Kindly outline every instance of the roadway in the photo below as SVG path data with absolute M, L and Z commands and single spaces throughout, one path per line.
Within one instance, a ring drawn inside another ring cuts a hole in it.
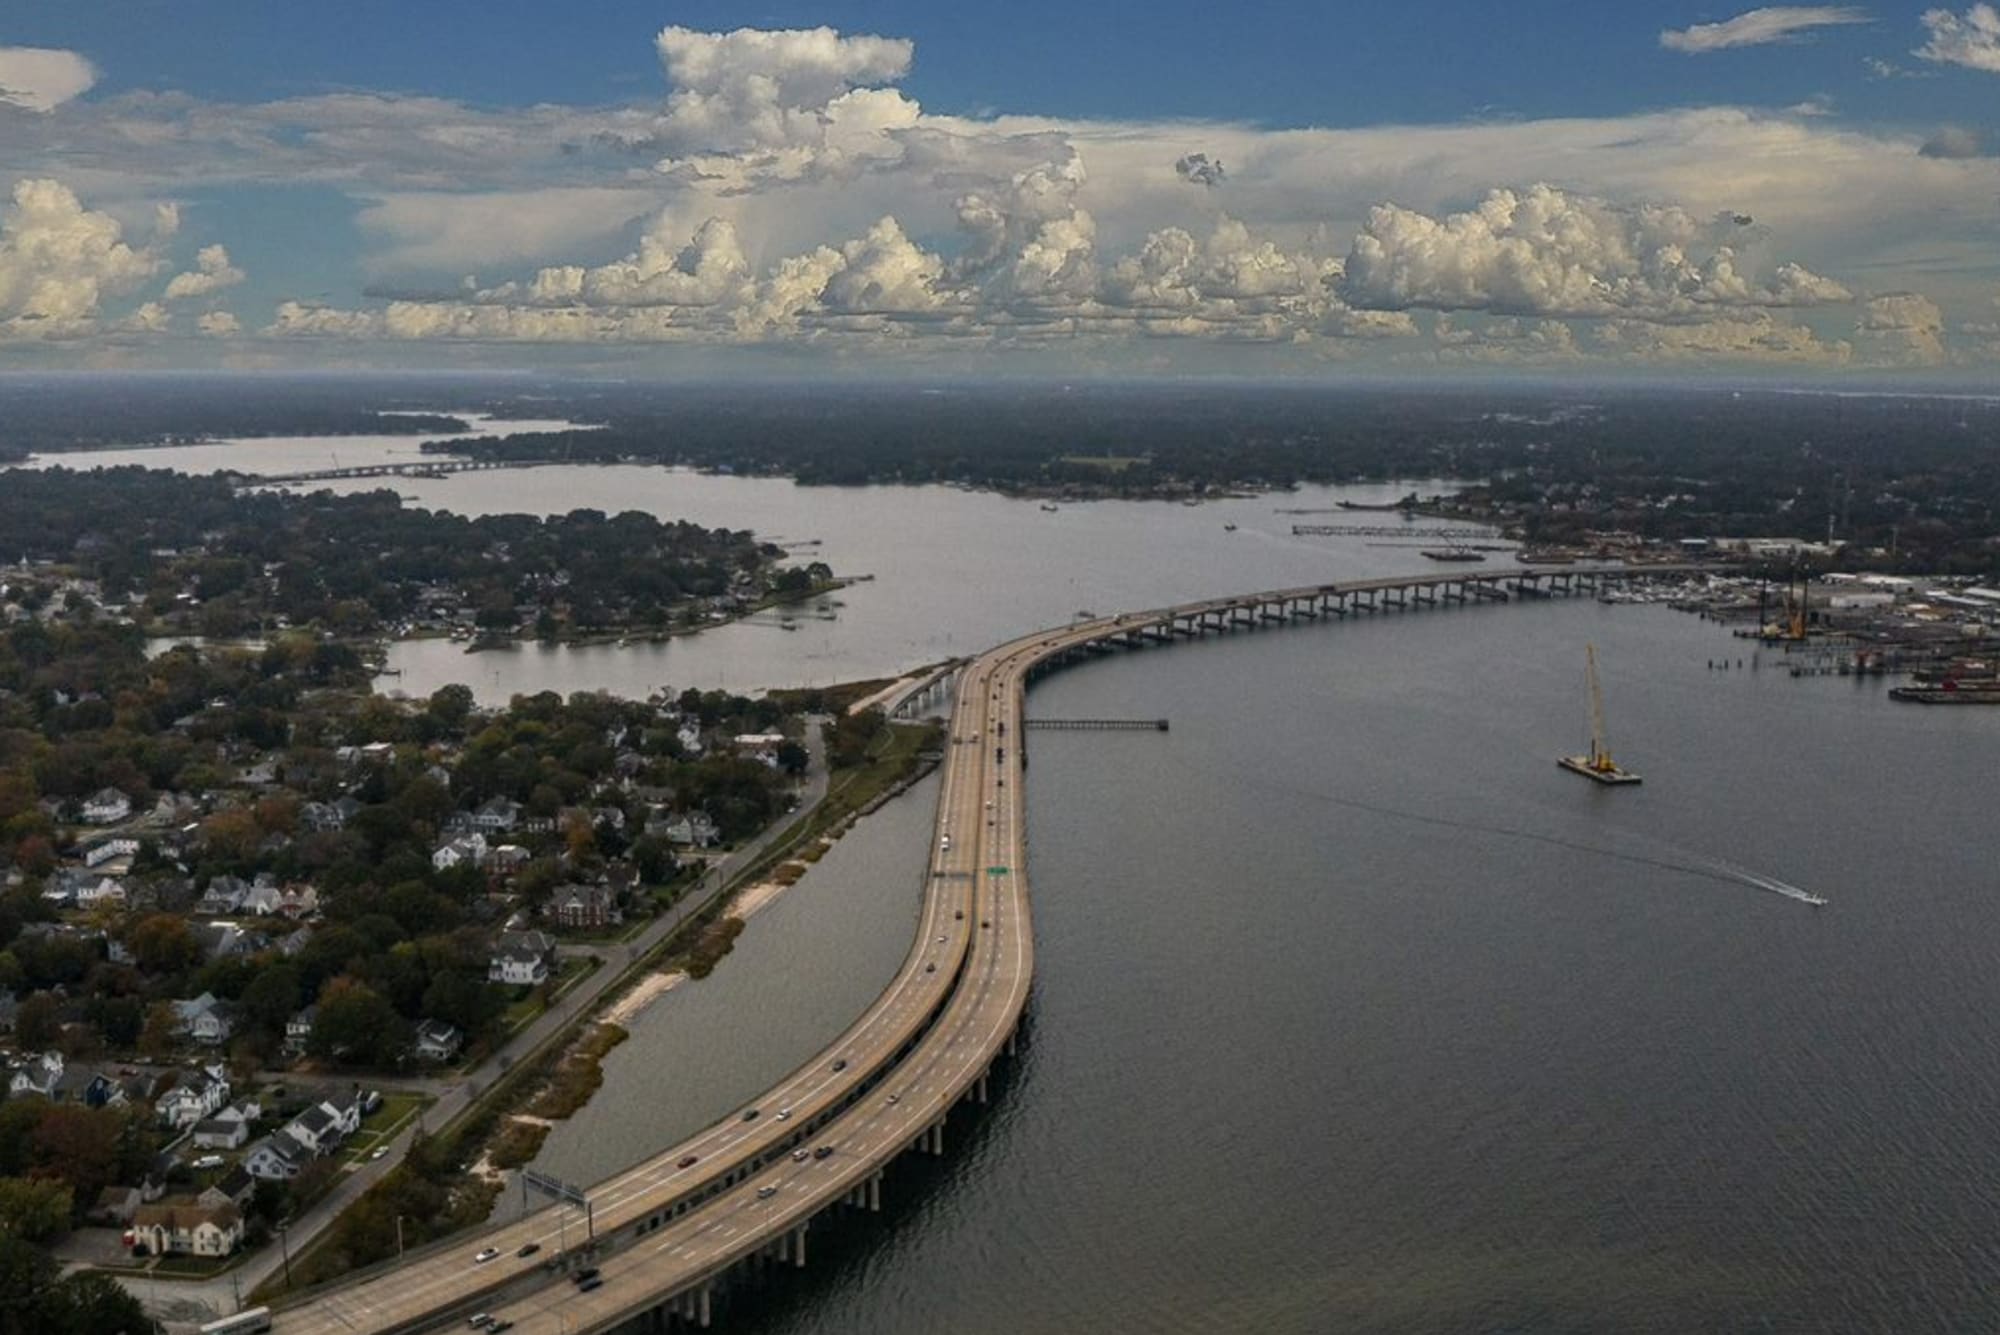
M 507 1226 L 449 1242 L 386 1272 L 357 1278 L 279 1316 L 280 1332 L 410 1331 L 435 1328 L 485 1308 L 527 1330 L 599 1332 L 657 1306 L 668 1296 L 705 1291 L 732 1267 L 775 1244 L 800 1257 L 806 1225 L 815 1215 L 866 1187 L 892 1158 L 920 1144 L 939 1145 L 944 1117 L 955 1103 L 978 1089 L 1025 1007 L 1033 965 L 1020 759 L 1025 683 L 1034 666 L 1091 643 L 1151 630 L 1168 633 L 1179 620 L 1307 603 L 1481 581 L 1610 573 L 1583 568 L 1564 572 L 1492 571 L 1358 581 L 1195 602 L 1135 615 L 1095 618 L 1023 637 L 983 654 L 961 671 L 944 768 L 933 853 L 917 938 L 890 987 L 842 1037 L 750 1106 L 589 1192 L 597 1234 L 618 1234 L 615 1247 L 590 1259 L 601 1268 L 601 1287 L 583 1293 L 545 1266 L 582 1224 L 571 1207 L 548 1207 Z M 499 1258 L 479 1264 L 474 1254 L 496 1248 Z M 529 1243 L 539 1250 L 529 1259 L 515 1254 Z

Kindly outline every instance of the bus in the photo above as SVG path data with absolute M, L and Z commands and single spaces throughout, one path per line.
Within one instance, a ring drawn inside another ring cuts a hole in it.
M 272 1330 L 272 1314 L 269 1307 L 260 1306 L 202 1325 L 198 1329 L 201 1335 L 256 1335 Z

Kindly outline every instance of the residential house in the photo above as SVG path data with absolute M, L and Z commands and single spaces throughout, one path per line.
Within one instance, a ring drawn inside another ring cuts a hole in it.
M 309 802 L 301 806 L 299 813 L 299 824 L 302 829 L 312 832 L 334 832 L 344 828 L 345 822 L 336 808 L 331 803 Z
M 495 797 L 474 810 L 472 814 L 472 823 L 475 829 L 487 834 L 504 833 L 513 830 L 521 819 L 521 805 L 505 797 Z
M 204 951 L 205 958 L 212 961 L 221 958 L 253 954 L 268 944 L 268 939 L 261 933 L 249 931 L 234 922 L 218 921 L 194 924 L 190 931 Z
M 486 840 L 482 834 L 474 833 L 449 840 L 434 851 L 431 859 L 436 870 L 443 871 L 450 870 L 461 865 L 480 866 L 488 855 Z
M 414 1051 L 419 1059 L 440 1062 L 452 1060 L 463 1047 L 464 1036 L 457 1028 L 444 1021 L 425 1019 L 416 1026 Z
M 609 885 L 587 884 L 574 884 L 557 888 L 544 911 L 561 928 L 576 930 L 597 930 L 623 922 L 616 894 Z
M 9 1083 L 9 1092 L 12 1097 L 39 1096 L 45 1098 L 54 1098 L 65 1069 L 62 1053 L 52 1050 L 28 1057 L 12 1074 Z
M 210 1207 L 189 1201 L 173 1201 L 141 1206 L 135 1213 L 129 1235 L 134 1254 L 159 1256 L 178 1254 L 217 1257 L 230 1255 L 242 1243 L 244 1229 L 241 1214 L 232 1203 Z
M 122 881 L 109 876 L 95 878 L 77 887 L 74 896 L 74 905 L 81 909 L 106 904 L 125 905 L 128 901 L 127 889 Z
M 81 818 L 86 823 L 96 825 L 113 825 L 128 819 L 132 812 L 132 800 L 122 791 L 113 787 L 107 787 L 97 791 L 85 799 L 81 807 Z
M 243 1158 L 242 1167 L 254 1178 L 273 1181 L 288 1181 L 296 1178 L 313 1157 L 312 1152 L 291 1136 L 281 1133 L 266 1137 L 252 1145 Z
M 510 986 L 537 986 L 548 980 L 552 943 L 540 932 L 503 934 L 490 957 L 488 981 Z
M 207 1207 L 229 1204 L 241 1209 L 246 1207 L 254 1194 L 256 1179 L 243 1165 L 239 1164 L 232 1167 L 216 1182 L 207 1188 L 196 1198 L 198 1204 Z
M 127 1185 L 111 1185 L 101 1189 L 87 1216 L 91 1221 L 111 1226 L 128 1226 L 144 1203 L 141 1188 Z
M 284 1046 L 289 1052 L 302 1053 L 309 1046 L 317 1013 L 317 1003 L 312 1003 L 303 1008 L 287 1021 Z
M 302 1111 L 282 1128 L 282 1133 L 316 1156 L 323 1156 L 338 1148 L 344 1137 L 340 1129 L 339 1119 L 323 1104 L 316 1104 Z
M 83 851 L 82 860 L 86 868 L 95 869 L 110 861 L 136 855 L 140 846 L 138 840 L 124 837 L 114 837 L 99 840 L 86 846 Z
M 667 824 L 665 834 L 669 842 L 678 845 L 708 848 L 719 838 L 719 830 L 707 812 L 699 810 L 677 814 Z
M 685 754 L 693 758 L 701 758 L 705 749 L 702 739 L 699 721 L 690 719 L 682 722 L 677 730 L 676 739 Z
M 277 904 L 277 913 L 293 920 L 312 916 L 319 911 L 319 896 L 316 888 L 309 884 L 296 884 L 285 887 Z
M 156 1101 L 155 1107 L 162 1121 L 171 1128 L 177 1130 L 189 1128 L 210 1117 L 227 1104 L 231 1091 L 225 1067 L 218 1064 L 205 1067 L 175 1085 Z
M 531 855 L 528 849 L 518 844 L 506 843 L 491 848 L 484 863 L 490 871 L 497 874 L 509 873 L 517 870 L 531 860 Z
M 189 1001 L 176 1001 L 172 1003 L 176 1013 L 178 1031 L 200 1043 L 216 1047 L 226 1042 L 235 1032 L 240 1014 L 238 1003 L 215 999 L 209 992 L 200 997 Z M 206 929 L 197 928 L 195 934 L 198 938 L 218 927 L 242 935 L 232 924 L 209 924 Z M 209 957 L 214 958 L 230 952 L 211 948 Z
M 239 1115 L 230 1116 L 234 1109 L 225 1109 L 221 1115 L 195 1123 L 192 1133 L 192 1142 L 197 1148 L 231 1150 L 239 1149 L 249 1139 L 249 1123 Z

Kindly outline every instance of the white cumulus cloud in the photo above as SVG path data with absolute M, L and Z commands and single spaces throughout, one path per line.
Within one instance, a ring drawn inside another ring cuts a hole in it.
M 1975 3 L 1961 16 L 1941 7 L 1928 10 L 1920 17 L 1928 35 L 1925 44 L 1912 53 L 1927 61 L 1957 65 L 1981 71 L 2000 73 L 2000 12 L 1993 4 Z
M 0 46 L 0 104 L 9 104 L 45 114 L 93 87 L 97 79 L 97 71 L 90 61 L 75 52 L 62 49 Z
M 204 312 L 197 320 L 197 328 L 201 334 L 211 337 L 230 337 L 240 332 L 240 323 L 235 315 L 227 311 L 217 311 Z
M 1726 21 L 1696 25 L 1680 30 L 1664 30 L 1659 37 L 1661 46 L 1694 55 L 1729 48 L 1795 40 L 1798 35 L 1817 28 L 1871 22 L 1866 11 L 1848 6 L 1773 6 L 1751 10 Z
M 1946 361 L 1943 313 L 1937 304 L 1919 293 L 1889 293 L 1872 298 L 1863 304 L 1856 323 L 1857 344 L 1870 361 L 1903 366 L 1935 366 Z
M 1845 287 L 1795 264 L 1780 265 L 1768 280 L 1758 281 L 1740 271 L 1738 251 L 1722 240 L 1737 225 L 1731 217 L 1704 223 L 1677 206 L 1619 204 L 1538 184 L 1524 191 L 1494 189 L 1475 209 L 1438 218 L 1389 203 L 1373 208 L 1346 259 L 1340 294 L 1353 306 L 1383 309 L 1484 310 L 1508 315 L 1605 316 L 1676 319 L 1719 307 L 1805 306 L 1849 300 Z
M 206 297 L 245 281 L 246 273 L 232 264 L 226 248 L 219 243 L 202 248 L 198 253 L 196 269 L 175 275 L 169 282 L 163 294 L 168 301 Z
M 158 271 L 159 259 L 148 249 L 129 246 L 116 219 L 105 213 L 87 210 L 70 188 L 53 179 L 25 179 L 14 185 L 11 206 L 0 210 L 0 337 L 38 338 L 71 336 L 89 331 L 104 298 L 132 290 Z
M 740 191 L 761 182 L 809 180 L 895 153 L 887 133 L 916 125 L 918 104 L 885 86 L 907 74 L 914 48 L 908 39 L 842 34 L 831 28 L 703 32 L 672 25 L 657 36 L 656 46 L 672 88 L 662 121 L 650 131 L 650 140 L 665 152 L 658 170 L 682 180 L 703 182 L 722 192 Z

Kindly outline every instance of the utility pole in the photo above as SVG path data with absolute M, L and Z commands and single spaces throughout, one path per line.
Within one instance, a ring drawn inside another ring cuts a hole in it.
M 283 1260 L 284 1270 L 287 1289 L 292 1287 L 292 1278 L 289 1262 L 288 1237 L 288 1228 L 289 1220 L 279 1222 L 278 1228 L 281 1244 L 281 1253 Z

